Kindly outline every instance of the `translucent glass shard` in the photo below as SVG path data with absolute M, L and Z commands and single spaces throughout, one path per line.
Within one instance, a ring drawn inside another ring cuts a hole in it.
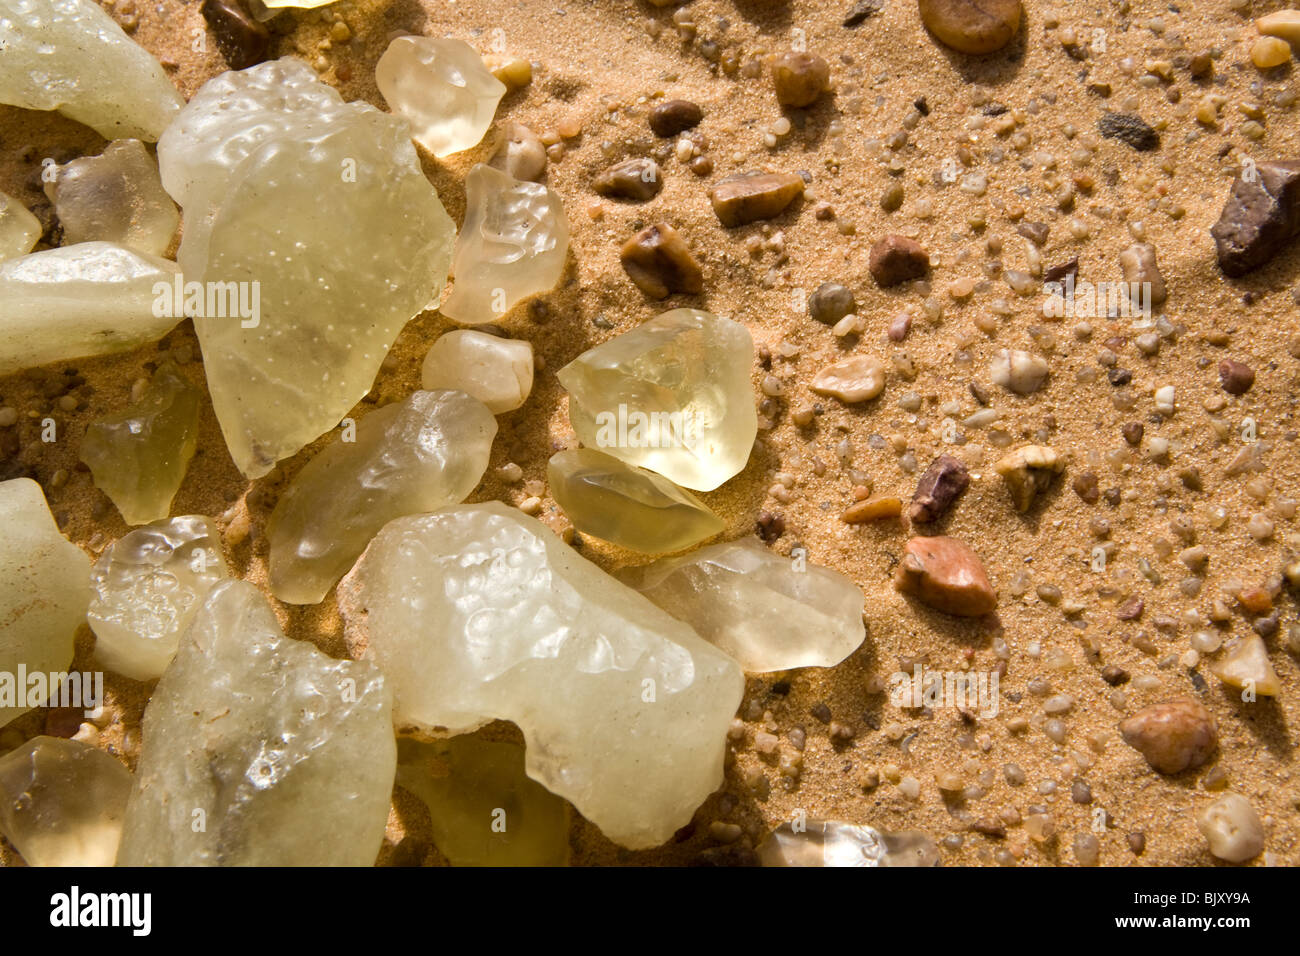
M 90 568 L 88 557 L 60 534 L 39 485 L 27 478 L 18 478 L 0 483 L 0 586 L 0 727 L 44 701 L 31 699 L 17 677 L 19 671 L 48 673 L 65 671 L 73 659 L 73 635 L 84 619 L 88 600 L 86 583 Z
M 689 489 L 708 491 L 717 487 L 746 467 L 758 429 L 750 376 L 754 360 L 753 340 L 744 325 L 700 310 L 684 308 L 666 312 L 628 332 L 583 353 L 556 374 L 569 396 L 569 418 L 581 442 L 635 466 L 648 468 Z
M 0 833 L 15 847 L 30 867 L 106 867 L 114 865 L 132 776 L 117 758 L 79 741 L 39 735 L 0 758 Z
M 93 128 L 107 139 L 133 137 L 155 141 L 185 102 L 154 57 L 126 35 L 116 21 L 93 0 L 0 0 L 0 103 L 36 110 L 56 110 Z
M 185 230 L 178 257 L 186 279 L 241 295 L 241 314 L 206 308 L 195 320 L 214 408 L 234 460 L 247 477 L 257 477 L 336 425 L 372 386 L 379 366 L 404 323 L 438 300 L 450 260 L 455 228 L 421 169 L 405 122 L 361 103 L 346 103 L 303 62 L 287 58 L 216 76 L 201 88 L 159 143 L 159 165 L 165 188 L 184 210 Z
M 541 522 L 495 501 L 398 519 L 386 525 L 338 588 L 348 646 L 379 664 L 394 688 L 397 725 L 466 733 L 495 718 L 514 721 L 525 735 L 527 775 L 565 798 L 615 842 L 635 849 L 657 845 L 670 838 L 721 783 L 726 730 L 740 701 L 744 679 L 737 665 L 682 624 L 575 553 Z
M 360 421 L 350 442 L 345 434 L 304 466 L 278 501 L 268 524 L 271 590 L 278 599 L 293 604 L 317 604 L 353 564 L 377 531 L 391 519 L 460 503 L 472 493 L 486 469 L 497 424 L 491 413 L 481 402 L 459 391 L 417 391 L 403 402 L 380 408 Z
M 128 139 L 111 142 L 100 155 L 76 159 L 58 168 L 55 180 L 46 184 L 45 191 L 53 203 L 64 235 L 64 245 L 92 241 L 113 242 L 143 253 L 160 256 L 167 252 L 179 224 L 179 215 L 175 205 L 163 189 L 156 163 L 139 140 Z
M 548 486 L 552 495 L 578 531 L 646 554 L 662 554 L 687 548 L 722 531 L 726 524 L 699 500 L 661 476 L 629 465 L 611 456 L 588 448 L 557 452 L 548 463 Z
M 372 664 L 331 659 L 309 644 L 284 637 L 269 604 L 251 584 L 228 580 L 213 587 L 155 690 L 144 715 L 142 751 L 127 809 L 117 863 L 126 866 L 372 866 L 383 840 L 396 764 L 390 692 Z
M 219 534 L 208 519 L 202 516 L 188 515 L 156 522 L 128 533 L 104 550 L 91 572 L 92 599 L 86 616 L 96 636 L 95 658 L 109 670 L 142 681 L 158 679 L 173 658 L 181 636 L 194 618 L 211 587 L 230 575 L 221 553 Z
M 869 826 L 851 824 L 837 821 L 807 819 L 797 828 L 788 821 L 774 830 L 759 848 L 760 861 L 764 867 L 920 867 L 937 866 L 940 862 L 938 848 L 930 837 L 919 831 L 883 832 Z
M 81 458 L 90 469 L 96 486 L 110 497 L 128 524 L 145 524 L 168 516 L 172 499 L 181 484 L 196 449 L 200 393 L 169 359 L 158 368 L 136 404 L 90 423 L 81 445 Z
M 108 243 L 94 242 L 46 250 L 0 263 L 0 375 L 54 362 L 129 350 L 156 341 L 177 324 L 180 317 L 154 314 L 156 283 L 172 283 L 177 272 L 176 264 Z
M 532 389 L 534 374 L 534 359 L 532 345 L 526 341 L 505 338 L 471 330 L 453 330 L 440 336 L 427 353 L 422 370 L 422 384 L 425 389 L 458 389 L 481 401 L 495 414 L 511 411 L 523 405 Z
M 564 866 L 568 857 L 568 821 L 565 803 L 525 774 L 525 750 L 516 744 L 481 740 L 464 734 L 449 740 L 427 743 L 406 739 L 399 741 L 397 783 L 417 796 L 428 806 L 435 845 L 453 866 Z
M 849 578 L 830 569 L 806 563 L 806 558 L 779 556 L 753 537 L 713 545 L 684 555 L 621 571 L 618 576 L 667 612 L 691 625 L 701 636 L 738 661 L 748 672 L 767 672 L 807 666 L 830 667 L 843 660 L 861 645 L 866 635 L 863 619 L 864 594 Z
M 463 227 L 456 241 L 453 272 L 455 280 L 450 294 L 439 310 L 454 321 L 467 325 L 495 321 L 525 297 L 554 288 L 563 273 L 569 242 L 569 227 L 559 195 L 544 185 L 520 181 L 486 165 L 478 163 L 466 177 L 466 214 Z
M 477 52 L 463 41 L 447 38 L 401 35 L 393 40 L 376 65 L 376 84 L 392 111 L 409 121 L 413 139 L 439 158 L 473 147 L 480 142 L 489 128 L 499 102 L 506 92 L 506 86 L 492 75 Z
M 42 235 L 41 223 L 22 203 L 7 194 L 0 192 L 0 262 L 25 255 L 30 252 Z

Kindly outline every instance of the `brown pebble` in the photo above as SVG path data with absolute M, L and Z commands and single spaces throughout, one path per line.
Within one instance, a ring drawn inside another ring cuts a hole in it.
M 1263 161 L 1244 168 L 1234 182 L 1219 219 L 1210 230 L 1216 244 L 1217 261 L 1223 274 L 1233 277 L 1245 275 L 1269 261 L 1300 232 L 1300 161 L 1273 162 Z
M 971 822 L 970 829 L 975 832 L 997 839 L 1005 838 L 1006 834 L 1006 828 L 1004 824 L 992 820 L 978 819 Z
M 694 102 L 682 99 L 673 99 L 657 104 L 651 111 L 647 120 L 653 132 L 659 137 L 670 137 L 696 126 L 703 120 L 703 112 L 700 106 Z
M 52 707 L 47 711 L 44 727 L 44 733 L 49 736 L 64 738 L 71 738 L 78 732 L 81 724 L 86 720 L 84 707 Z
M 925 276 L 929 270 L 929 255 L 917 241 L 901 235 L 889 234 L 876 242 L 871 248 L 868 267 L 873 278 L 880 287 L 888 287 Z
M 1122 668 L 1115 665 L 1107 665 L 1102 669 L 1101 674 L 1102 679 L 1108 684 L 1112 686 L 1118 686 L 1127 682 L 1130 678 L 1129 673 Z
M 1037 245 L 1041 246 L 1045 244 L 1049 236 L 1050 228 L 1047 224 L 1039 222 L 1026 222 L 1018 225 L 1017 230 L 1018 234 L 1029 239 Z
M 1135 855 L 1142 855 L 1145 849 L 1146 843 L 1145 833 L 1141 831 L 1131 831 L 1126 836 L 1126 840 L 1131 851 Z
M 219 51 L 231 69 L 242 70 L 267 60 L 271 41 L 269 31 L 248 12 L 239 0 L 204 0 L 199 10 L 215 36 Z
M 997 605 L 997 597 L 989 581 L 982 562 L 974 550 L 958 539 L 946 536 L 914 537 L 908 541 L 895 578 L 895 589 L 911 596 L 934 608 L 956 616 L 977 617 L 993 611 Z
M 628 199 L 636 201 L 647 201 L 659 193 L 663 185 L 658 164 L 651 158 L 635 158 L 618 163 L 598 175 L 592 182 L 593 189 L 602 196 Z
M 658 223 L 645 228 L 628 240 L 622 248 L 620 255 L 621 264 L 634 284 L 652 298 L 662 299 L 673 293 L 699 294 L 703 289 L 703 275 L 700 267 L 679 233 L 666 223 Z
M 765 543 L 770 543 L 780 538 L 786 530 L 786 524 L 784 518 L 779 514 L 763 511 L 759 515 L 756 521 L 756 529 L 759 536 Z
M 1143 613 L 1144 607 L 1144 601 L 1140 598 L 1135 596 L 1124 602 L 1117 610 L 1116 613 L 1117 618 L 1122 621 L 1130 621 L 1139 619 Z
M 735 227 L 756 221 L 770 219 L 778 215 L 797 198 L 803 195 L 805 183 L 799 175 L 791 173 L 772 173 L 747 172 L 725 177 L 708 192 L 716 217 L 725 227 Z
M 1266 614 L 1273 609 L 1272 597 L 1268 590 L 1258 587 L 1240 590 L 1237 595 L 1237 600 L 1246 611 L 1253 614 Z
M 930 465 L 919 481 L 909 509 L 909 519 L 915 523 L 927 523 L 939 520 L 948 510 L 969 485 L 969 472 L 961 462 L 949 455 L 940 455 Z
M 1077 280 L 1078 266 L 1078 256 L 1056 266 L 1048 268 L 1045 272 L 1043 278 L 1044 283 L 1065 283 L 1067 278 Z
M 1022 16 L 1021 0 L 919 0 L 919 9 L 922 23 L 945 45 L 966 54 L 988 54 L 1003 48 L 1016 36 Z
M 1139 422 L 1131 422 L 1122 426 L 1121 431 L 1123 437 L 1128 444 L 1135 447 L 1139 445 L 1144 435 L 1144 425 Z
M 851 290 L 837 282 L 829 281 L 822 283 L 808 299 L 808 309 L 810 317 L 824 324 L 833 325 L 845 316 L 855 311 L 856 305 L 855 298 Z
M 1218 368 L 1218 373 L 1223 390 L 1231 395 L 1238 396 L 1245 394 L 1253 386 L 1255 379 L 1255 373 L 1249 366 L 1231 359 L 1223 359 Z
M 800 108 L 812 105 L 829 86 L 829 66 L 823 58 L 806 52 L 787 52 L 771 58 L 770 67 L 777 100 L 783 106 Z
M 1205 763 L 1217 748 L 1217 726 L 1211 713 L 1196 700 L 1184 697 L 1148 706 L 1119 723 L 1119 729 L 1124 741 L 1141 753 L 1151 767 L 1164 774 L 1175 774 L 1198 767 Z

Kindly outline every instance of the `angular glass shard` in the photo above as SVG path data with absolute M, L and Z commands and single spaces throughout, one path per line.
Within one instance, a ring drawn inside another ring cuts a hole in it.
M 163 189 L 156 163 L 139 140 L 128 139 L 111 142 L 99 156 L 79 158 L 57 168 L 56 179 L 45 184 L 45 192 L 52 202 L 64 233 L 64 244 L 94 241 L 112 242 L 149 255 L 161 256 L 167 251 L 180 221 L 176 206 Z
M 440 308 L 441 313 L 461 324 L 478 324 L 497 320 L 525 297 L 554 288 L 563 273 L 569 241 L 569 227 L 559 196 L 543 184 L 519 181 L 484 164 L 476 164 L 466 178 L 466 216 L 461 232 L 456 241 L 453 272 L 455 279 L 450 295 Z
M 506 92 L 506 86 L 492 75 L 477 52 L 467 44 L 457 39 L 417 36 L 399 36 L 392 41 L 376 65 L 376 85 L 393 112 L 409 121 L 413 139 L 439 158 L 473 147 L 480 142 L 489 128 L 499 102 Z
M 143 524 L 167 517 L 173 497 L 183 481 L 188 464 L 196 451 L 200 393 L 169 359 L 158 367 L 138 403 L 89 424 L 80 451 L 80 457 L 89 467 L 97 487 L 111 498 L 128 524 Z
M 422 384 L 425 389 L 458 389 L 481 401 L 495 414 L 511 411 L 523 405 L 531 391 L 534 374 L 534 359 L 532 346 L 528 341 L 510 339 L 471 330 L 453 330 L 440 336 L 427 353 L 422 369 Z
M 808 666 L 827 667 L 838 664 L 861 645 L 866 635 L 863 619 L 864 594 L 851 580 L 838 572 L 774 553 L 754 537 L 709 546 L 680 557 L 666 558 L 644 566 L 623 569 L 616 575 L 667 612 L 690 625 L 701 636 L 738 661 L 746 672 L 768 672 Z
M 556 374 L 569 396 L 569 419 L 581 442 L 631 464 L 650 469 L 689 489 L 706 491 L 714 489 L 746 467 L 758 429 L 751 375 L 754 358 L 753 341 L 745 325 L 695 309 L 684 308 L 665 312 L 629 331 L 583 353 Z
M 0 833 L 15 847 L 29 866 L 44 867 L 74 866 L 105 867 L 114 866 L 132 774 L 115 757 L 79 741 L 39 735 L 0 758 Z
M 94 129 L 107 139 L 134 137 L 154 142 L 185 103 L 153 56 L 129 38 L 115 20 L 92 0 L 0 0 L 0 103 L 36 110 L 55 110 Z
M 249 583 L 227 580 L 213 587 L 154 692 L 144 714 L 142 751 L 128 804 L 117 863 L 126 866 L 371 866 L 382 844 L 396 767 L 390 692 L 378 670 L 368 663 L 334 660 L 307 643 L 285 638 L 266 599 Z
M 456 231 L 420 166 L 405 122 L 360 103 L 346 103 L 303 62 L 287 58 L 216 76 L 201 88 L 158 144 L 162 183 L 185 211 L 185 229 L 178 257 L 187 280 L 206 283 L 209 300 L 215 287 L 239 291 L 242 314 L 206 308 L 195 319 L 213 405 L 234 460 L 246 476 L 257 478 L 338 423 L 371 387 L 380 364 L 404 323 L 439 299 Z
M 789 821 L 776 828 L 758 848 L 760 860 L 764 867 L 926 867 L 941 865 L 938 849 L 931 837 L 917 830 L 891 832 L 838 821 L 808 819 L 798 832 Z
M 564 866 L 568 857 L 568 822 L 565 802 L 525 775 L 525 749 L 511 743 L 486 741 L 465 735 L 429 744 L 405 738 L 398 743 L 397 783 L 421 798 L 429 808 L 435 845 L 454 866 Z
M 96 636 L 95 657 L 109 670 L 142 681 L 158 679 L 173 658 L 182 633 L 189 626 L 210 589 L 230 574 L 221 553 L 219 534 L 206 516 L 191 515 L 162 520 L 132 531 L 106 548 L 91 572 L 92 599 L 86 616 Z
M 738 666 L 682 624 L 575 553 L 542 523 L 496 501 L 396 519 L 384 527 L 337 590 L 349 647 L 377 663 L 394 687 L 397 725 L 466 733 L 494 719 L 512 720 L 525 734 L 527 775 L 567 799 L 611 839 L 632 849 L 655 846 L 669 839 L 722 780 L 725 734 L 742 695 L 743 677 Z
M 25 255 L 30 252 L 42 235 L 42 229 L 39 221 L 20 201 L 0 191 L 0 262 Z
M 60 534 L 38 483 L 21 477 L 0 483 L 0 586 L 0 727 L 44 701 L 29 698 L 26 683 L 18 680 L 19 669 L 47 674 L 66 671 L 73 658 L 73 635 L 83 621 L 89 598 L 86 582 L 90 569 L 89 557 Z
M 556 453 L 548 463 L 548 484 L 552 495 L 578 531 L 642 553 L 660 554 L 681 550 L 721 532 L 726 523 L 695 497 L 657 474 L 627 465 L 614 457 L 591 449 L 577 449 Z
M 0 375 L 53 362 L 130 350 L 159 339 L 179 322 L 178 316 L 154 315 L 157 283 L 171 284 L 179 271 L 174 263 L 108 243 L 92 242 L 37 252 L 0 263 Z
M 485 405 L 460 391 L 417 391 L 405 400 L 370 413 L 356 427 L 355 441 L 337 440 L 305 465 L 279 499 L 268 524 L 271 593 L 288 604 L 312 604 L 320 602 L 366 547 L 372 537 L 391 519 L 460 503 L 472 493 L 487 468 L 497 423 Z

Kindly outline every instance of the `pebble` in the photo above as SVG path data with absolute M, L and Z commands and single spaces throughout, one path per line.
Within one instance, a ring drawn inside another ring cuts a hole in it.
M 674 293 L 699 294 L 703 289 L 703 272 L 679 232 L 665 223 L 658 223 L 644 228 L 626 242 L 620 251 L 620 261 L 626 273 L 635 285 L 652 298 L 662 299 Z
M 881 11 L 884 0 L 858 0 L 850 10 L 841 24 L 846 28 L 856 27 L 870 17 Z
M 1285 9 L 1260 18 L 1255 21 L 1255 26 L 1261 34 L 1282 39 L 1295 46 L 1300 46 L 1300 10 L 1292 9 Z
M 1134 596 L 1123 603 L 1117 610 L 1116 615 L 1119 620 L 1124 621 L 1131 621 L 1140 619 L 1144 609 L 1144 601 L 1139 597 Z
M 1118 257 L 1125 281 L 1130 285 L 1130 295 L 1134 303 L 1143 302 L 1150 305 L 1157 306 L 1165 302 L 1167 297 L 1167 290 L 1156 260 L 1155 246 L 1145 243 L 1137 243 L 1122 251 Z M 1145 283 L 1150 291 L 1142 296 L 1139 287 Z
M 733 227 L 772 218 L 778 215 L 797 198 L 803 195 L 805 184 L 802 177 L 793 173 L 774 173 L 746 172 L 724 178 L 709 191 L 709 197 L 716 216 L 725 227 Z
M 890 496 L 874 498 L 858 502 L 846 509 L 840 516 L 842 521 L 849 524 L 856 524 L 898 517 L 902 511 L 902 502 L 900 498 Z
M 772 58 L 770 68 L 777 100 L 783 106 L 800 108 L 810 106 L 828 89 L 830 76 L 828 63 L 821 57 L 805 52 L 786 52 Z
M 239 0 L 204 0 L 199 10 L 215 36 L 220 53 L 232 70 L 243 70 L 267 59 L 271 40 L 269 31 L 251 15 Z
M 916 240 L 897 234 L 888 234 L 872 245 L 869 257 L 869 270 L 876 283 L 882 288 L 891 287 L 906 281 L 921 278 L 927 274 L 930 265 L 928 253 Z
M 920 0 L 919 7 L 922 22 L 944 45 L 967 54 L 987 54 L 1002 49 L 1016 36 L 1022 16 L 1021 0 Z
M 895 588 L 901 593 L 911 596 L 936 609 L 955 616 L 976 617 L 989 613 L 997 607 L 997 596 L 990 583 L 981 559 L 971 547 L 959 539 L 945 536 L 913 537 L 908 541 L 895 578 Z
M 1017 228 L 1018 234 L 1028 239 L 1036 245 L 1041 246 L 1045 244 L 1049 236 L 1050 228 L 1047 224 L 1039 222 L 1021 223 Z
M 1149 151 L 1158 148 L 1160 144 L 1159 134 L 1137 114 L 1105 111 L 1097 125 L 1098 130 L 1104 137 L 1118 140 L 1138 151 Z
M 1017 511 L 1022 512 L 1028 511 L 1039 494 L 1049 486 L 1055 475 L 1063 471 L 1064 462 L 1053 448 L 1043 445 L 1026 445 L 1012 452 L 997 462 L 993 468 L 1004 479 Z
M 1242 863 L 1257 857 L 1264 850 L 1265 834 L 1261 820 L 1250 802 L 1240 794 L 1227 793 L 1196 815 L 1196 825 L 1207 841 L 1211 853 L 1217 858 L 1234 863 Z
M 547 163 L 547 153 L 539 138 L 528 126 L 515 122 L 510 122 L 505 126 L 500 144 L 490 164 L 495 168 L 502 170 L 513 178 L 522 181 L 537 182 L 545 171 Z
M 616 164 L 598 175 L 593 181 L 593 189 L 602 196 L 627 199 L 635 201 L 647 201 L 659 193 L 663 185 L 659 167 L 655 160 L 648 158 L 634 158 Z
M 1218 732 L 1214 718 L 1206 708 L 1192 698 L 1182 697 L 1146 707 L 1121 722 L 1118 727 L 1124 741 L 1139 752 L 1153 769 L 1165 774 L 1175 774 L 1204 765 L 1218 747 Z
M 1020 350 L 1002 349 L 997 352 L 989 367 L 990 377 L 993 383 L 1020 395 L 1028 395 L 1038 390 L 1046 380 L 1049 369 L 1047 361 L 1040 356 Z
M 1118 686 L 1129 681 L 1130 677 L 1127 671 L 1122 668 L 1115 665 L 1108 665 L 1101 670 L 1101 676 L 1104 681 L 1111 686 Z
M 833 325 L 856 310 L 856 304 L 853 292 L 838 282 L 828 281 L 822 283 L 808 299 L 808 310 L 812 319 L 828 325 Z
M 1291 48 L 1287 42 L 1276 37 L 1264 36 L 1255 40 L 1250 49 L 1251 60 L 1256 67 L 1262 70 L 1275 68 L 1289 62 L 1291 58 Z
M 675 136 L 698 125 L 703 120 L 703 112 L 700 106 L 692 101 L 681 99 L 671 99 L 658 104 L 651 110 L 648 119 L 651 130 L 658 136 L 665 138 Z
M 1255 382 L 1255 373 L 1249 366 L 1231 359 L 1225 359 L 1219 364 L 1218 371 L 1221 385 L 1224 391 L 1235 396 L 1240 396 L 1248 392 Z
M 1281 692 L 1281 683 L 1269 659 L 1267 647 L 1259 634 L 1250 634 L 1243 637 L 1234 649 L 1211 667 L 1212 673 L 1230 687 L 1252 691 L 1254 695 L 1273 697 Z
M 1244 170 L 1236 177 L 1219 219 L 1210 230 L 1216 245 L 1217 261 L 1222 272 L 1232 278 L 1245 275 L 1269 261 L 1300 232 L 1300 161 L 1259 161 L 1248 176 Z
M 968 470 L 959 460 L 947 455 L 940 455 L 930 465 L 919 481 L 909 509 L 909 519 L 915 523 L 927 523 L 936 521 L 943 517 L 968 486 L 970 479 Z
M 819 371 L 810 384 L 811 390 L 817 394 L 833 397 L 847 404 L 855 404 L 876 398 L 883 390 L 885 382 L 885 368 L 879 361 L 868 356 L 858 355 L 826 367 Z

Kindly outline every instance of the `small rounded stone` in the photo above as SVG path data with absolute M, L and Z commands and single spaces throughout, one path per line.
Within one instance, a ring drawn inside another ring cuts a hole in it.
M 783 106 L 796 107 L 807 107 L 816 101 L 829 86 L 829 66 L 823 58 L 806 52 L 787 52 L 774 57 L 771 62 L 771 71 L 777 100 Z
M 856 310 L 855 298 L 851 290 L 837 282 L 829 281 L 822 283 L 808 299 L 809 314 L 815 320 L 830 326 Z
M 920 15 L 925 26 L 947 46 L 967 54 L 985 54 L 994 52 L 1006 46 L 1018 32 L 1022 9 L 1020 0 L 919 0 Z

